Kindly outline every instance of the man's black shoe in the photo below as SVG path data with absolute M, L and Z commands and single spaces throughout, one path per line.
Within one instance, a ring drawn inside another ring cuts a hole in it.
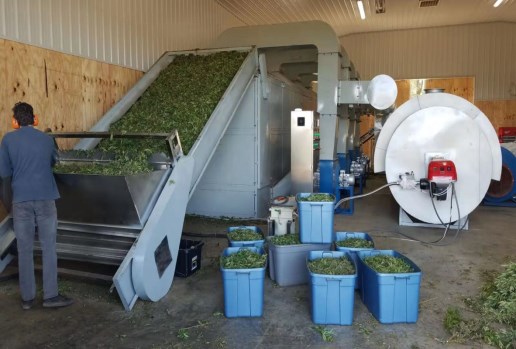
M 57 296 L 47 299 L 43 301 L 43 307 L 51 308 L 64 307 L 71 305 L 74 301 L 71 299 L 62 295 L 58 294 Z
M 34 303 L 34 299 L 27 301 L 23 301 L 22 299 L 22 308 L 23 310 L 27 310 L 31 309 Z

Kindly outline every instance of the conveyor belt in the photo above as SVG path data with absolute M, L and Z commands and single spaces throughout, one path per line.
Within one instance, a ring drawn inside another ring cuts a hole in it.
M 125 308 L 130 310 L 138 298 L 155 301 L 161 299 L 168 291 L 172 284 L 187 203 L 215 151 L 243 97 L 251 84 L 258 69 L 258 56 L 255 48 L 231 48 L 249 53 L 187 155 L 179 157 L 171 169 L 156 171 L 143 175 L 125 176 L 71 175 L 56 175 L 61 197 L 57 203 L 59 218 L 57 245 L 58 259 L 78 261 L 108 266 L 119 266 L 112 280 Z M 194 54 L 209 54 L 227 49 L 202 50 L 166 53 L 122 99 L 92 128 L 92 132 L 107 132 L 112 123 L 119 119 L 138 99 L 159 74 L 177 55 Z M 12 221 L 8 218 L 0 226 L 0 273 L 13 257 L 9 254 L 1 257 L 13 240 Z M 77 148 L 85 150 L 93 149 L 97 143 L 89 139 L 82 139 Z M 40 245 L 36 243 L 36 253 L 40 252 Z M 83 276 L 88 273 L 80 272 Z

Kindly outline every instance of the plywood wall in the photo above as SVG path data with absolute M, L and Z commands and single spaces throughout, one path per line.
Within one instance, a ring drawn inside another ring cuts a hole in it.
M 444 92 L 459 96 L 473 103 L 474 103 L 475 83 L 475 79 L 472 77 L 458 77 L 454 78 L 419 79 L 411 79 L 395 80 L 398 88 L 398 95 L 395 104 L 398 108 L 400 106 L 414 96 L 424 94 L 424 90 L 427 89 L 439 88 L 444 89 Z
M 43 130 L 49 128 L 55 131 L 84 131 L 90 129 L 100 118 L 109 109 L 128 91 L 143 74 L 139 71 L 57 52 L 11 41 L 0 39 L 0 136 L 11 130 L 10 122 L 12 113 L 11 109 L 16 102 L 24 101 L 32 105 L 40 120 L 39 129 Z M 63 146 L 70 147 L 73 142 L 59 142 Z
M 516 100 L 497 100 L 495 101 L 477 101 L 475 104 L 490 120 L 494 127 L 497 132 L 499 127 L 516 127 Z
M 374 127 L 375 117 L 372 115 L 362 115 L 360 118 L 360 135 L 364 135 L 366 133 L 372 128 Z M 373 137 L 367 142 L 362 145 L 362 152 L 366 155 L 371 159 L 373 159 L 373 155 L 375 146 L 375 138 Z
M 398 91 L 398 95 L 395 106 L 399 106 L 413 96 L 422 94 L 425 88 L 444 88 L 445 92 L 457 95 L 464 98 L 473 103 L 486 115 L 493 125 L 496 131 L 500 127 L 516 127 L 516 100 L 475 100 L 475 79 L 471 77 L 460 77 L 456 78 L 434 79 L 414 79 L 396 80 Z

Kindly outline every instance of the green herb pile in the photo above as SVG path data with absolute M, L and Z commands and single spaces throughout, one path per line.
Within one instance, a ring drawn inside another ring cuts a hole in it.
M 444 327 L 452 336 L 449 341 L 465 342 L 469 340 L 482 340 L 488 344 L 503 349 L 516 348 L 516 263 L 512 262 L 507 265 L 506 270 L 497 275 L 492 276 L 483 287 L 478 297 L 466 299 L 466 304 L 473 313 L 473 317 L 465 319 L 457 308 L 452 308 L 448 309 L 444 319 Z
M 220 52 L 209 55 L 184 55 L 176 56 L 172 63 L 160 73 L 158 77 L 120 120 L 111 125 L 110 132 L 121 132 L 166 133 L 178 129 L 183 152 L 187 154 L 197 139 L 204 126 L 244 60 L 248 53 L 233 51 L 229 52 Z M 149 156 L 154 153 L 161 152 L 170 155 L 164 140 L 121 139 L 105 139 L 100 142 L 98 149 L 115 155 L 116 160 L 108 165 L 98 164 L 59 164 L 54 171 L 60 173 L 73 173 L 115 175 L 128 175 L 152 171 L 152 167 L 148 163 Z
M 338 241 L 337 240 L 336 245 L 340 247 L 357 248 L 373 248 L 374 246 L 373 242 L 371 241 L 359 238 L 349 238 L 344 240 Z
M 366 264 L 374 270 L 379 273 L 409 273 L 414 271 L 413 269 L 404 259 L 387 255 L 377 255 L 373 256 L 364 258 L 364 263 Z
M 286 234 L 284 235 L 280 235 L 270 238 L 269 242 L 275 245 L 296 245 L 301 244 L 299 234 Z
M 320 325 L 312 327 L 316 332 L 320 334 L 323 341 L 328 342 L 333 342 L 335 338 L 335 332 L 333 329 L 329 329 L 323 326 Z
M 352 263 L 345 257 L 339 258 L 322 258 L 313 260 L 308 262 L 308 267 L 311 272 L 316 274 L 333 275 L 350 275 L 355 273 L 355 269 Z
M 261 268 L 265 266 L 267 258 L 266 254 L 261 255 L 252 251 L 248 249 L 243 249 L 228 256 L 221 256 L 221 266 L 226 269 L 242 269 Z
M 250 241 L 263 240 L 263 236 L 259 233 L 252 229 L 246 228 L 237 228 L 239 229 L 235 229 L 230 232 L 228 232 L 228 238 L 233 241 Z
M 334 201 L 334 197 L 332 195 L 323 193 L 319 193 L 317 194 L 311 194 L 305 197 L 300 197 L 298 201 L 318 202 L 332 202 Z

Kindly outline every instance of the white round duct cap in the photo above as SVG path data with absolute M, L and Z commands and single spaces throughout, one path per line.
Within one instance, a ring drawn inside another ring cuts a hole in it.
M 384 110 L 388 108 L 394 104 L 396 100 L 397 96 L 397 86 L 394 80 L 390 76 L 382 74 L 375 76 L 370 82 L 366 94 L 368 102 L 376 109 L 380 110 Z

